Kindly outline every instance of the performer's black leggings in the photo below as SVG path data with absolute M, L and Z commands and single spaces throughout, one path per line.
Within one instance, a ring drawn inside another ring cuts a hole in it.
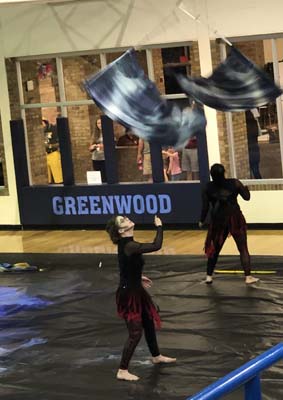
M 153 320 L 149 318 L 148 314 L 144 311 L 142 314 L 142 322 L 132 321 L 126 321 L 127 326 L 129 334 L 129 336 L 124 346 L 124 347 L 120 364 L 120 369 L 127 370 L 129 363 L 134 352 L 142 336 L 143 331 L 144 329 L 145 338 L 149 349 L 152 356 L 155 357 L 160 354 L 157 342 L 155 329 Z
M 240 253 L 240 256 L 241 264 L 244 270 L 245 276 L 246 276 L 250 275 L 251 271 L 250 262 L 250 257 L 247 245 L 247 237 L 246 233 L 242 234 L 232 235 L 234 240 L 235 240 L 237 247 Z M 229 233 L 228 229 L 224 231 L 223 238 L 223 243 L 220 245 L 215 244 L 215 252 L 213 256 L 208 258 L 207 265 L 207 275 L 212 276 L 215 267 L 218 259 L 219 254 Z

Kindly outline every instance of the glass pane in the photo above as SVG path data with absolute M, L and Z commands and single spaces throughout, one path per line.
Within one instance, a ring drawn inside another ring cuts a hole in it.
M 152 182 L 152 172 L 151 167 L 150 152 L 148 143 L 140 142 L 140 151 L 138 154 L 138 148 L 139 138 L 135 135 L 130 130 L 115 122 L 114 123 L 114 131 L 116 143 L 116 152 L 118 164 L 118 178 L 119 182 Z M 136 51 L 138 62 L 147 76 L 148 74 L 147 62 L 145 50 Z M 107 64 L 110 63 L 125 53 L 123 52 L 106 53 Z
M 189 46 L 182 46 L 166 48 L 156 49 L 152 49 L 155 82 L 161 94 L 172 94 L 181 93 L 181 90 L 178 85 L 172 74 L 172 70 L 186 75 L 199 75 L 199 59 L 197 43 L 194 43 Z
M 262 107 L 245 113 L 236 113 L 233 116 L 233 124 L 235 151 L 237 175 L 238 178 L 269 179 L 282 178 L 282 172 L 279 137 L 277 112 L 275 103 L 270 103 Z M 262 41 L 261 39 L 256 41 L 240 42 L 235 44 L 240 51 L 262 69 L 274 80 L 271 44 L 271 40 Z
M 231 113 L 233 134 L 234 138 L 234 153 L 237 177 L 241 179 L 261 179 L 282 178 L 281 161 L 276 106 L 274 102 L 251 112 Z M 263 41 L 238 42 L 235 45 L 240 51 L 257 65 L 268 73 L 273 80 L 273 65 L 270 61 L 271 50 Z M 221 160 L 225 167 L 229 176 L 230 172 L 230 165 L 229 144 L 226 122 L 227 114 L 219 112 L 217 113 Z M 214 66 L 218 64 L 220 60 L 219 55 L 219 47 L 212 41 L 212 50 Z
M 181 151 L 177 151 L 171 147 L 164 148 L 163 151 L 164 171 L 167 176 L 169 181 L 184 181 L 199 180 L 199 169 L 198 156 L 197 143 L 197 139 L 194 135 L 194 137 L 190 138 L 183 149 Z M 189 98 L 169 100 L 175 104 L 182 109 L 189 108 L 192 106 Z
M 62 58 L 65 92 L 67 101 L 80 100 L 89 99 L 89 98 L 83 87 L 82 83 L 87 77 L 96 73 L 101 69 L 100 57 L 99 53 L 94 55 L 87 55 L 75 57 Z
M 7 174 L 5 160 L 4 148 L 3 137 L 2 125 L 1 116 L 1 112 L 0 114 L 0 196 L 3 195 L 7 195 L 9 194 L 8 189 L 7 178 Z
M 57 129 L 56 124 L 56 118 L 58 114 L 57 108 L 47 108 L 43 109 L 38 108 L 26 110 L 27 146 L 27 156 L 30 167 L 31 179 L 31 184 L 36 185 L 55 184 L 62 183 L 62 174 L 61 161 Z
M 73 164 L 75 180 L 75 184 L 83 184 L 87 183 L 87 171 L 91 171 L 93 170 L 100 171 L 103 179 L 104 175 L 105 167 L 103 147 L 103 143 L 101 133 L 101 125 L 99 119 L 101 115 L 101 112 L 95 104 L 92 105 L 67 107 L 67 111 L 70 131 L 72 150 Z
M 114 122 L 114 129 L 116 141 L 116 151 L 118 166 L 118 178 L 119 182 L 139 182 L 144 180 L 143 175 L 142 160 L 140 164 L 137 163 L 138 151 L 138 145 L 139 139 L 130 129 L 126 128 L 119 124 Z
M 48 59 L 44 60 L 40 60 L 20 61 L 23 85 L 24 101 L 25 104 L 43 103 L 47 103 L 59 101 L 59 94 L 57 74 L 56 61 L 55 59 Z
M 102 180 L 105 181 L 105 161 L 103 149 L 103 143 L 100 118 L 102 112 L 94 105 L 86 106 L 67 107 L 72 146 L 72 151 L 75 180 L 76 184 L 82 184 L 87 182 L 87 171 L 100 171 Z M 143 176 L 143 170 L 137 165 L 138 145 L 138 138 L 121 125 L 114 121 L 113 125 L 115 141 L 116 141 L 116 149 L 118 176 L 119 182 L 138 182 L 151 179 L 151 165 L 147 163 L 147 171 L 150 176 Z

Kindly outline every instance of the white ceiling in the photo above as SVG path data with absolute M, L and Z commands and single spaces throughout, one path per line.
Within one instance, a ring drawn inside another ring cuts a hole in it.
M 56 3 L 60 2 L 60 3 L 69 1 L 74 2 L 74 0 L 7 0 L 0 0 L 0 6 L 3 5 L 14 5 L 26 3 L 26 4 L 29 3 L 36 4 L 36 3 L 40 4 L 52 3 Z M 78 3 L 81 0 L 77 0 Z

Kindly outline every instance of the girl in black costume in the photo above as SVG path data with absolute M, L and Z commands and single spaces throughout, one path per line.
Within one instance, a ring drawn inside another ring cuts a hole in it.
M 116 299 L 118 315 L 125 320 L 128 329 L 129 335 L 124 347 L 119 369 L 117 373 L 117 378 L 124 380 L 135 381 L 140 378 L 128 372 L 128 366 L 135 349 L 141 339 L 143 330 L 144 330 L 146 341 L 152 356 L 152 361 L 154 364 L 175 362 L 176 358 L 171 358 L 161 355 L 158 346 L 156 336 L 155 327 L 160 327 L 160 318 L 148 292 L 144 289 L 151 287 L 153 281 L 141 274 L 144 263 L 142 254 L 160 250 L 163 240 L 162 221 L 156 216 L 154 222 L 157 229 L 156 237 L 152 243 L 140 243 L 133 240 L 133 233 L 135 224 L 128 218 L 123 216 L 118 216 L 111 219 L 107 224 L 106 229 L 113 243 L 118 244 L 118 258 L 120 274 L 120 282 L 116 294 Z
M 225 241 L 229 234 L 233 236 L 240 254 L 241 263 L 245 273 L 245 283 L 250 284 L 256 283 L 258 279 L 251 276 L 250 257 L 247 245 L 247 231 L 246 222 L 237 201 L 238 194 L 247 202 L 250 198 L 250 193 L 248 187 L 243 185 L 238 179 L 226 179 L 224 166 L 221 164 L 214 164 L 211 168 L 210 173 L 213 181 L 207 183 L 203 192 L 203 200 L 201 216 L 199 226 L 202 227 L 207 216 L 210 206 L 211 208 L 211 218 L 205 243 L 205 252 L 208 258 L 207 265 L 207 274 L 206 283 L 212 283 L 212 277 L 214 269 L 218 259 L 219 254 Z

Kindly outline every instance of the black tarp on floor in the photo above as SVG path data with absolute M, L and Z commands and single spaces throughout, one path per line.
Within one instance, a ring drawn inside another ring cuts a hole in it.
M 0 280 L 0 394 L 6 400 L 74 400 L 83 399 L 108 400 L 118 398 L 122 400 L 185 399 L 252 358 L 282 341 L 283 303 L 283 258 L 273 257 L 253 257 L 253 269 L 275 271 L 277 274 L 261 275 L 261 282 L 254 287 L 245 286 L 243 275 L 217 275 L 212 287 L 201 282 L 205 275 L 205 258 L 197 256 L 146 256 L 145 272 L 155 283 L 150 292 L 160 307 L 163 327 L 158 336 L 160 347 L 163 353 L 178 358 L 176 365 L 154 366 L 150 363 L 147 348 L 143 339 L 137 349 L 129 369 L 142 378 L 136 383 L 121 382 L 114 379 L 119 363 L 121 349 L 127 333 L 124 324 L 116 315 L 115 304 L 115 293 L 118 277 L 115 255 L 59 254 L 1 254 L 0 262 L 15 262 L 26 261 L 44 268 L 44 272 L 36 273 L 15 274 L 1 273 Z M 283 362 L 279 362 L 270 369 L 262 374 L 263 399 L 281 400 L 283 396 Z M 223 257 L 219 261 L 219 269 L 239 269 L 239 257 Z M 240 391 L 226 397 L 234 400 L 243 398 Z

